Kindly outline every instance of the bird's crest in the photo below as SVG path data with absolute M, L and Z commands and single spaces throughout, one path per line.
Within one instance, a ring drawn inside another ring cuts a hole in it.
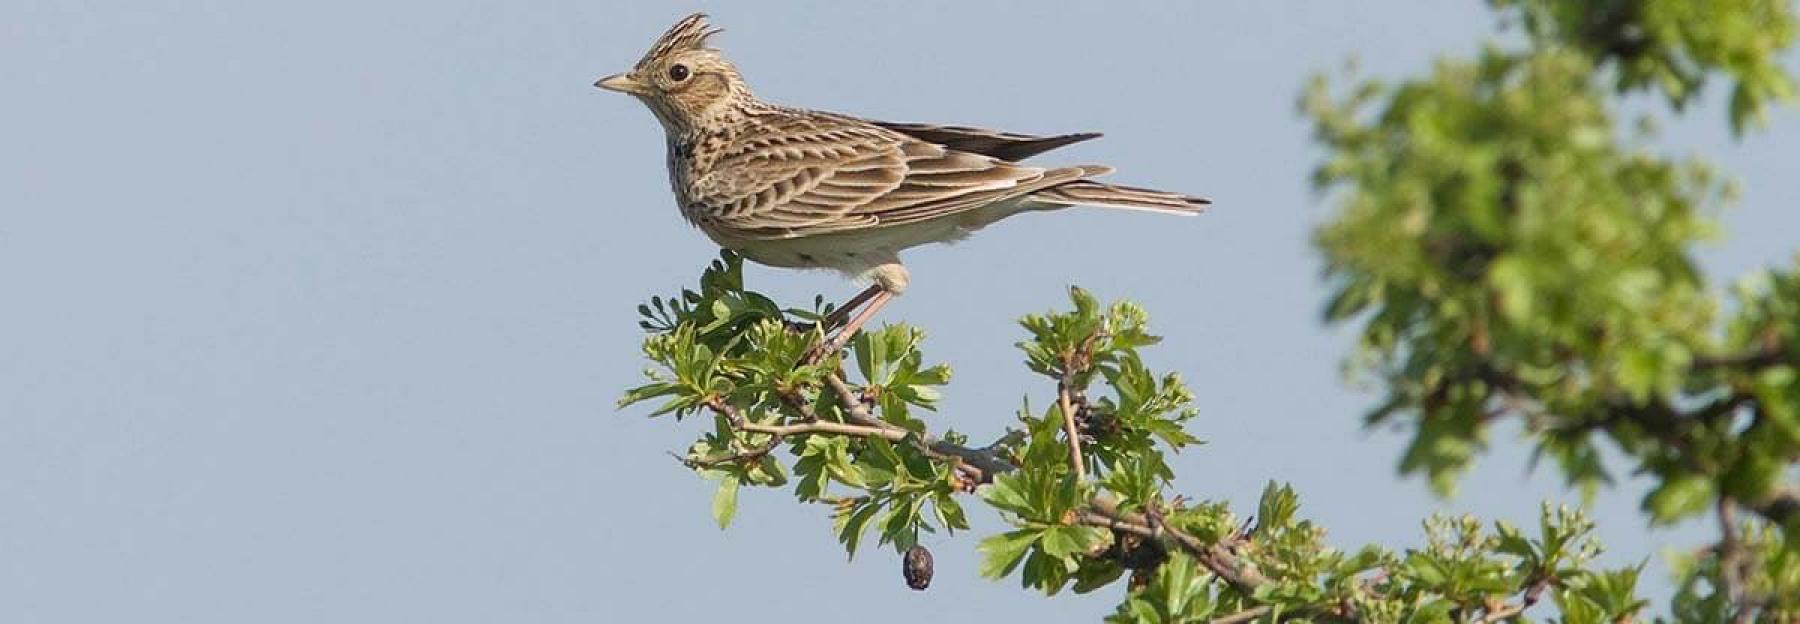
M 712 26 L 707 22 L 707 15 L 703 13 L 695 13 L 684 18 L 675 24 L 658 39 L 635 67 L 640 70 L 662 57 L 679 52 L 704 48 L 707 39 L 723 30 Z

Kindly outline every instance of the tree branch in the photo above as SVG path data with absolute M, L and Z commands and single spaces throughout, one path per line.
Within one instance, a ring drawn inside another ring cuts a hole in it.
M 1482 624 L 1494 624 L 1519 617 L 1522 613 L 1536 604 L 1540 601 L 1543 593 L 1550 586 L 1550 578 L 1543 577 L 1530 584 L 1524 592 L 1519 602 L 1499 607 L 1488 612 L 1478 621 Z
M 1265 605 L 1244 610 L 1224 617 L 1212 619 L 1209 624 L 1240 624 L 1251 621 L 1270 612 L 1272 608 Z
M 744 417 L 735 407 L 715 397 L 705 402 L 706 407 L 725 417 L 734 430 L 782 436 L 815 433 L 828 433 L 858 437 L 878 437 L 894 442 L 903 441 L 910 434 L 904 430 L 890 430 L 871 426 L 824 421 L 816 421 L 782 425 L 771 425 L 753 422 Z
M 860 437 L 878 437 L 893 442 L 899 442 L 905 440 L 906 434 L 883 429 L 865 426 L 825 421 L 784 425 L 769 425 L 745 422 L 740 429 L 746 431 L 781 436 L 812 433 L 827 433 Z
M 753 449 L 738 451 L 727 455 L 699 458 L 688 458 L 671 452 L 670 455 L 674 457 L 684 465 L 690 468 L 705 468 L 754 460 L 758 460 L 767 455 L 779 446 L 784 436 L 775 435 L 768 442 Z
M 1102 495 L 1089 501 L 1089 508 L 1077 514 L 1077 521 L 1083 524 L 1133 533 L 1179 548 L 1194 557 L 1200 564 L 1244 593 L 1249 594 L 1270 581 L 1251 564 L 1244 561 L 1229 546 L 1243 539 L 1241 535 L 1217 543 L 1209 544 L 1164 523 L 1153 515 L 1133 514 L 1119 510 L 1114 502 Z
M 974 449 L 926 437 L 875 417 L 857 397 L 855 392 L 835 372 L 825 375 L 826 384 L 832 388 L 845 408 L 844 413 L 854 423 L 842 423 L 817 419 L 808 407 L 801 411 L 808 421 L 782 425 L 773 425 L 751 422 L 734 406 L 717 397 L 703 403 L 707 408 L 725 418 L 733 430 L 773 435 L 777 438 L 759 453 L 748 451 L 723 458 L 696 460 L 681 459 L 692 467 L 691 461 L 707 465 L 737 461 L 769 452 L 784 436 L 808 434 L 828 434 L 867 438 L 879 438 L 896 443 L 909 443 L 930 458 L 948 463 L 971 484 L 990 482 L 995 474 L 1016 469 L 998 454 L 997 448 Z
M 898 434 L 900 438 L 889 438 L 895 442 L 906 440 L 928 457 L 953 464 L 954 468 L 972 482 L 977 484 L 991 481 L 993 474 L 987 470 L 963 461 L 963 456 L 980 455 L 979 451 L 937 440 L 932 440 L 874 416 L 854 391 L 836 372 L 825 374 L 824 381 L 835 393 L 850 419 L 866 426 L 879 428 L 891 434 Z
M 1496 624 L 1500 622 L 1518 617 L 1530 606 L 1522 602 L 1504 606 L 1488 613 L 1478 620 L 1478 624 Z
M 1745 393 L 1736 392 L 1690 411 L 1679 411 L 1659 399 L 1644 406 L 1621 400 L 1602 407 L 1600 419 L 1580 426 L 1588 429 L 1605 427 L 1624 422 L 1630 422 L 1675 451 L 1687 467 L 1702 474 L 1716 476 L 1720 469 L 1709 456 L 1695 449 L 1687 437 L 1692 428 L 1728 416 L 1744 406 L 1755 404 L 1755 397 Z M 1476 375 L 1495 389 L 1494 395 L 1511 410 L 1532 421 L 1549 419 L 1549 415 L 1538 410 L 1529 399 L 1530 389 L 1514 376 L 1483 364 Z M 1740 503 L 1774 524 L 1781 525 L 1800 515 L 1800 489 L 1788 487 L 1777 491 L 1761 501 Z M 1715 359 L 1703 363 L 1715 366 L 1757 366 L 1773 357 L 1778 363 L 1785 353 L 1776 346 L 1749 354 Z M 1696 359 L 1695 368 L 1701 369 L 1703 362 Z
M 1752 370 L 1758 370 L 1784 363 L 1791 363 L 1788 354 L 1779 342 L 1770 341 L 1761 348 L 1742 353 L 1718 356 L 1695 356 L 1692 362 L 1692 369 L 1701 371 L 1735 368 L 1744 368 Z
M 1739 529 L 1734 501 L 1729 497 L 1720 497 L 1716 508 L 1721 530 L 1721 538 L 1716 550 L 1720 580 L 1723 586 L 1721 590 L 1735 610 L 1732 620 L 1733 624 L 1745 624 L 1752 621 L 1756 610 L 1750 602 L 1748 591 L 1743 575 L 1746 555 L 1738 538 Z
M 827 385 L 833 390 L 840 402 L 844 406 L 846 415 L 852 420 L 864 425 L 902 432 L 908 432 L 908 430 L 878 418 L 868 411 L 862 400 L 836 372 L 825 374 L 824 379 Z

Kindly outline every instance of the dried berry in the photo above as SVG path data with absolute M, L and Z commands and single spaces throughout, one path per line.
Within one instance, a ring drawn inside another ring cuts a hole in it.
M 903 573 L 907 586 L 915 590 L 924 590 L 928 588 L 933 574 L 933 560 L 930 551 L 921 545 L 914 545 L 903 554 Z

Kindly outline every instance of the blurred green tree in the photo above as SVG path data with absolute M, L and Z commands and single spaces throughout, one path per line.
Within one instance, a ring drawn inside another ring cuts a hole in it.
M 1658 94 L 1678 114 L 1714 78 L 1730 81 L 1730 131 L 1753 131 L 1771 105 L 1793 98 L 1793 84 L 1776 60 L 1794 37 L 1793 7 L 1777 0 L 1491 0 L 1503 23 L 1523 33 L 1512 46 L 1489 44 L 1472 60 L 1441 60 L 1428 75 L 1392 83 L 1356 79 L 1340 96 L 1319 76 L 1301 98 L 1326 153 L 1314 181 L 1338 209 L 1316 234 L 1331 289 L 1326 322 L 1357 325 L 1362 340 L 1348 367 L 1384 390 L 1368 422 L 1405 424 L 1414 437 L 1399 466 L 1449 493 L 1500 420 L 1519 420 L 1537 452 L 1588 492 L 1611 483 L 1609 455 L 1658 480 L 1643 509 L 1657 523 L 1716 513 L 1723 527 L 1718 543 L 1676 562 L 1680 588 L 1668 613 L 1682 621 L 1800 621 L 1800 362 L 1800 274 L 1793 266 L 1747 276 L 1725 302 L 1695 266 L 1692 249 L 1717 231 L 1713 215 L 1732 197 L 1731 185 L 1699 161 L 1674 161 L 1651 150 L 1648 123 L 1624 133 L 1613 109 L 1619 97 L 1641 91 Z M 1114 622 L 1370 621 L 1491 622 L 1518 620 L 1547 597 L 1567 623 L 1630 621 L 1649 607 L 1636 593 L 1640 568 L 1598 569 L 1592 524 L 1580 512 L 1545 505 L 1535 531 L 1463 517 L 1427 518 L 1422 544 L 1406 549 L 1328 547 L 1321 527 L 1301 517 L 1296 492 L 1271 482 L 1249 522 L 1219 503 L 1177 496 L 1165 454 L 1199 442 L 1184 427 L 1196 414 L 1180 376 L 1150 371 L 1139 354 L 1156 343 L 1143 309 L 1070 290 L 1071 308 L 1023 318 L 1025 364 L 1053 387 L 1040 407 L 1022 405 L 1016 431 L 979 447 L 954 432 L 931 433 L 925 420 L 951 372 L 924 359 L 922 331 L 902 324 L 860 332 L 845 351 L 813 361 L 831 308 L 787 309 L 744 287 L 740 260 L 728 252 L 705 271 L 697 288 L 641 306 L 649 382 L 628 391 L 620 404 L 657 403 L 652 416 L 704 417 L 711 425 L 679 460 L 717 485 L 712 514 L 726 527 L 743 487 L 790 487 L 798 500 L 830 507 L 839 541 L 854 555 L 869 534 L 901 553 L 907 585 L 925 589 L 933 570 L 920 533 L 970 529 L 964 502 L 983 503 L 1012 529 L 981 540 L 984 574 L 1051 594 L 1126 585 Z
M 1800 493 L 1793 468 L 1800 457 L 1800 315 L 1800 278 L 1792 266 L 1745 276 L 1725 303 L 1694 264 L 1694 247 L 1718 232 L 1715 215 L 1732 197 L 1732 186 L 1699 160 L 1675 161 L 1654 151 L 1647 118 L 1624 140 L 1614 110 L 1618 98 L 1642 90 L 1660 95 L 1677 115 L 1715 78 L 1730 82 L 1729 124 L 1734 134 L 1757 128 L 1769 105 L 1793 98 L 1794 84 L 1776 61 L 1795 35 L 1793 7 L 1784 0 L 1623 1 L 1495 0 L 1489 4 L 1526 35 L 1523 50 L 1489 45 L 1474 61 L 1441 60 L 1429 75 L 1392 84 L 1363 80 L 1335 98 L 1323 77 L 1314 81 L 1302 101 L 1328 154 L 1314 181 L 1341 209 L 1316 235 L 1333 289 L 1326 320 L 1360 327 L 1360 348 L 1350 366 L 1385 388 L 1386 399 L 1368 414 L 1369 422 L 1405 421 L 1415 436 L 1400 470 L 1427 474 L 1436 488 L 1448 492 L 1501 419 L 1522 421 L 1539 456 L 1553 459 L 1570 482 L 1591 489 L 1612 481 L 1599 446 L 1608 445 L 1658 483 L 1642 504 L 1653 523 L 1668 523 L 1709 512 L 1719 514 L 1724 534 L 1717 546 L 1678 566 L 1685 578 L 1674 611 L 1684 620 L 1800 619 L 1800 547 L 1787 537 L 1800 527 Z

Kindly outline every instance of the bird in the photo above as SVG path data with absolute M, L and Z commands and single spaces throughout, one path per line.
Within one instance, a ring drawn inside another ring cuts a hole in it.
M 669 180 L 682 216 L 718 245 L 756 263 L 781 268 L 828 268 L 870 284 L 820 321 L 829 335 L 816 355 L 839 351 L 879 310 L 906 290 L 911 280 L 898 252 L 928 243 L 957 241 L 1007 216 L 1081 205 L 1187 216 L 1201 213 L 1211 201 L 1186 194 L 1098 182 L 1094 178 L 1113 172 L 1105 165 L 1038 167 L 1019 162 L 1044 152 L 1102 136 L 1093 132 L 1040 136 L 954 125 L 884 122 L 845 114 L 770 104 L 755 96 L 734 64 L 708 41 L 721 32 L 697 12 L 672 25 L 628 71 L 601 78 L 594 86 L 631 95 L 647 106 L 665 131 Z

